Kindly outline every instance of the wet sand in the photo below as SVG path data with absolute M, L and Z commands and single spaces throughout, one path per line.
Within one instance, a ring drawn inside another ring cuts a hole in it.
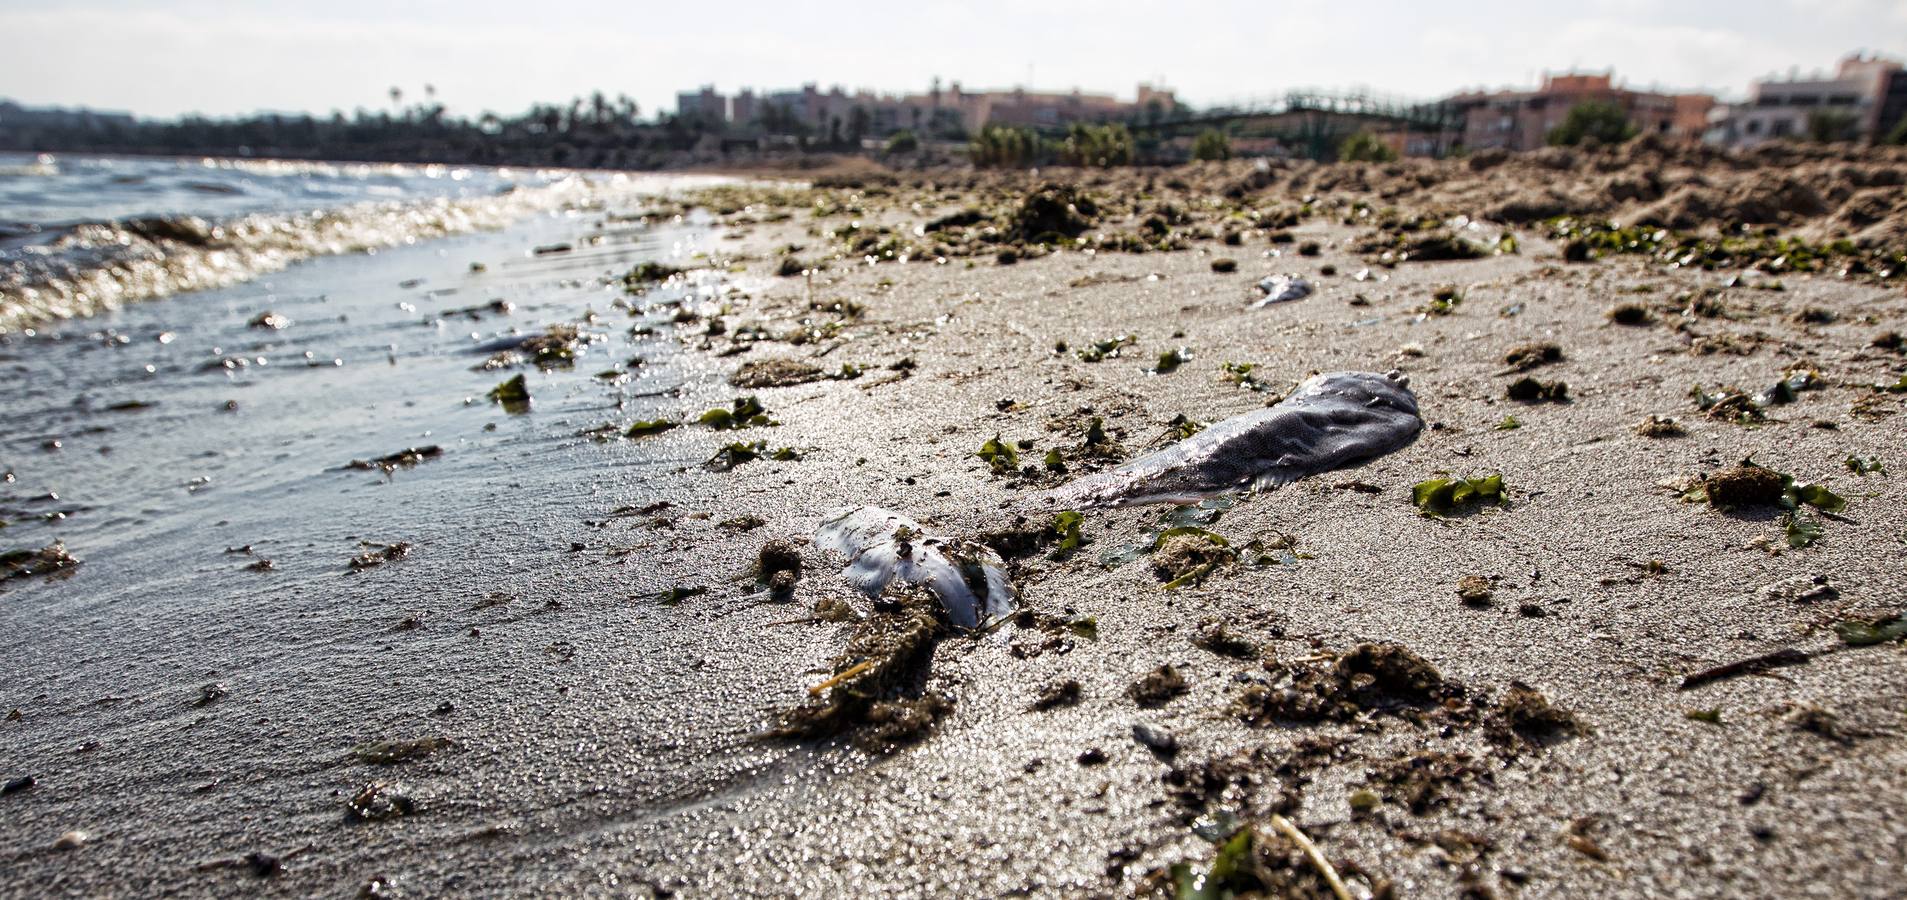
M 376 504 L 170 524 L 202 549 L 188 560 L 88 553 L 69 579 L 8 582 L 0 596 L 7 659 L 4 775 L 38 780 L 3 799 L 7 894 L 440 893 L 1130 895 L 1171 863 L 1210 861 L 1213 834 L 1281 812 L 1312 838 L 1360 894 L 1890 896 L 1905 857 L 1907 805 L 1897 790 L 1907 665 L 1898 643 L 1844 648 L 1832 624 L 1863 612 L 1898 611 L 1903 586 L 1902 396 L 1872 389 L 1900 377 L 1903 357 L 1872 342 L 1907 325 L 1900 283 L 1783 273 L 1782 291 L 1722 286 L 1733 273 L 1674 270 L 1624 255 L 1571 265 L 1537 227 L 1518 228 L 1519 252 L 1474 260 L 1370 266 L 1366 227 L 1317 214 L 1284 228 L 1248 228 L 1235 247 L 1181 225 L 1185 250 L 1141 254 L 1063 251 L 1003 266 L 989 254 L 870 266 L 822 232 L 851 221 L 913 227 L 985 197 L 988 189 L 894 189 L 860 203 L 840 187 L 821 199 L 865 208 L 816 218 L 810 195 L 789 194 L 788 219 L 749 210 L 726 215 L 742 293 L 674 323 L 683 393 L 619 410 L 540 406 L 518 420 L 484 408 L 459 427 L 499 420 L 522 436 L 395 472 Z M 812 549 L 792 601 L 763 597 L 749 570 L 765 540 L 804 541 L 832 507 L 870 503 L 905 512 L 939 532 L 975 537 L 1015 527 L 1010 506 L 1059 480 L 1038 464 L 1048 449 L 1076 449 L 1094 416 L 1126 455 L 1165 445 L 1179 415 L 1204 423 L 1257 408 L 1316 370 L 1406 371 L 1429 427 L 1412 445 L 1366 464 L 1244 499 L 1207 527 L 1240 546 L 1255 539 L 1293 550 L 1273 566 L 1221 565 L 1200 583 L 1168 591 L 1144 558 L 1108 570 L 1100 557 L 1156 528 L 1168 507 L 1087 512 L 1082 553 L 1013 560 L 1021 601 L 1045 622 L 1092 617 L 1096 632 L 1010 623 L 993 637 L 941 639 L 924 680 L 954 705 L 919 742 L 871 753 L 853 739 L 762 741 L 759 731 L 823 682 L 854 626 L 811 620 L 815 607 L 857 598 Z M 1431 703 L 1378 703 L 1342 720 L 1249 722 L 1240 702 L 1367 643 L 1401 643 L 1457 686 Z M 1680 499 L 1685 482 L 1748 458 L 1848 498 L 1812 547 L 1788 549 L 1776 509 L 1722 511 Z M 1760 388 L 1805 364 L 1825 382 L 1751 427 L 1702 415 L 1691 386 Z M 573 436 L 601 420 L 688 419 L 750 393 L 780 425 L 726 433 L 691 426 L 607 444 Z M 1420 515 L 1409 487 L 1438 473 L 1504 476 L 1506 504 L 1447 519 Z M 743 362 L 772 356 L 862 368 L 860 377 L 743 391 L 723 382 Z M 1570 403 L 1511 402 L 1506 352 L 1553 341 L 1564 357 L 1528 374 L 1567 382 Z M 1503 738 L 1504 700 L 1520 682 L 1573 715 L 1578 727 Z M 218 551 L 269 538 L 309 574 L 288 592 Z M 1792 646 L 1814 653 L 1809 662 L 1679 690 L 1687 674 Z M 1257 278 L 1301 273 L 1319 288 L 1308 298 L 1252 311 Z M 410 800 L 409 814 L 354 822 L 349 802 L 373 781 Z M 712 472 L 699 464 L 737 438 L 800 454 Z M 1031 474 L 999 475 L 975 454 L 992 437 L 1021 442 Z M 407 557 L 351 574 L 357 538 L 411 541 Z M 1142 707 L 1127 688 L 1169 663 L 1186 689 Z M 1733 317 L 1681 317 L 1679 293 L 1714 287 Z M 812 277 L 775 277 L 780 246 L 830 263 Z M 562 321 L 617 295 L 596 286 L 533 324 Z M 1078 681 L 1078 704 L 1031 712 L 1043 686 Z M 1074 351 L 1121 333 L 1136 337 L 1120 356 L 1087 363 Z M 382 256 L 325 260 L 289 272 L 326 280 Z M 1650 438 L 1632 429 L 1649 415 L 1674 416 L 1686 435 Z M 1752 352 L 1697 354 L 1691 340 L 1736 334 Z M 1613 325 L 1604 313 L 1625 301 L 1649 307 L 1650 325 Z M 1172 734 L 1176 755 L 1134 741 L 1135 723 Z M 1450 315 L 1420 315 L 1442 284 L 1462 293 Z M 1226 362 L 1254 362 L 1258 393 L 1226 379 Z M 400 762 L 371 741 L 434 739 Z M 1485 604 L 1457 596 L 1464 575 L 1491 579 Z M 417 441 L 394 431 L 332 462 Z M 1846 457 L 1879 457 L 1889 474 L 1853 474 Z M 1835 590 L 1763 588 L 1820 574 Z M 1191 360 L 1154 375 L 1159 354 L 1183 347 Z M 91 835 L 77 850 L 52 847 L 72 829 Z M 479 511 L 437 497 L 477 491 Z M 1220 623 L 1235 642 L 1196 640 Z M 669 587 L 708 588 L 666 604 Z

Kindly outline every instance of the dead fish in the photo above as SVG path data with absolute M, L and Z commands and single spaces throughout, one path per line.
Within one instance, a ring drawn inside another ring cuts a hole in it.
M 1257 286 L 1266 295 L 1251 306 L 1254 310 L 1270 304 L 1296 300 L 1308 296 L 1312 291 L 1312 285 L 1302 277 L 1287 275 L 1271 275 L 1260 281 Z
M 839 510 L 818 527 L 814 541 L 816 548 L 841 553 L 850 560 L 841 575 L 870 598 L 877 597 L 896 579 L 909 584 L 924 584 L 938 597 L 955 627 L 973 629 L 1012 613 L 1015 596 L 998 554 L 974 542 L 956 542 L 926 534 L 920 524 L 901 514 L 871 506 Z
M 1412 442 L 1423 425 L 1406 377 L 1395 371 L 1387 374 L 1348 372 L 1321 374 L 1305 380 L 1291 396 L 1273 406 L 1219 421 L 1192 437 L 1107 472 L 1082 478 L 1032 499 L 1029 503 L 1054 510 L 1169 502 L 1181 504 L 1235 491 L 1273 489 L 1308 475 L 1338 468 L 1397 450 Z

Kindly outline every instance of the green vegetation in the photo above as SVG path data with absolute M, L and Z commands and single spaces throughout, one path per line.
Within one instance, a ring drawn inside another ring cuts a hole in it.
M 1133 159 L 1133 139 L 1124 124 L 1099 125 L 1073 124 L 1067 136 L 1057 147 L 1058 159 L 1066 165 L 1105 168 L 1129 165 Z
M 1798 238 L 1756 233 L 1715 236 L 1676 233 L 1663 228 L 1559 217 L 1547 221 L 1549 239 L 1578 248 L 1579 262 L 1602 255 L 1635 254 L 1650 256 L 1661 263 L 1687 268 L 1736 270 L 1752 268 L 1765 273 L 1839 270 L 1851 275 L 1869 274 L 1882 278 L 1897 278 L 1907 273 L 1907 252 L 1878 250 L 1864 251 L 1848 239 L 1813 244 Z
M 1562 123 L 1548 133 L 1546 140 L 1551 146 L 1576 146 L 1590 140 L 1605 145 L 1625 142 L 1637 134 L 1636 128 L 1629 123 L 1627 113 L 1621 106 L 1609 102 L 1592 100 L 1579 103 L 1571 108 Z
M 1347 139 L 1339 146 L 1338 157 L 1341 162 L 1369 162 L 1380 163 L 1396 161 L 1398 154 L 1373 133 L 1369 131 L 1360 131 Z
M 903 129 L 890 136 L 885 146 L 885 153 L 889 155 L 910 155 L 918 152 L 920 145 L 919 139 L 913 131 L 907 129 Z
M 1229 138 L 1219 130 L 1208 129 L 1197 136 L 1192 145 L 1191 152 L 1193 160 L 1210 161 L 1220 161 L 1232 158 L 1233 152 Z
M 1044 143 L 1037 133 L 1029 129 L 990 125 L 983 128 L 969 141 L 969 155 L 973 165 L 979 168 L 1000 168 L 1028 166 L 1038 162 Z
M 1850 141 L 1858 137 L 1859 120 L 1852 114 L 1834 110 L 1818 110 L 1810 113 L 1807 120 L 1806 128 L 1809 139 L 1818 143 L 1828 143 Z
M 1881 140 L 1882 143 L 1897 146 L 1907 146 L 1907 117 L 1903 117 Z

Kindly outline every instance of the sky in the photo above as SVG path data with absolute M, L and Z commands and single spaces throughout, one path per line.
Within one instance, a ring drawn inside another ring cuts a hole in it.
M 154 117 L 389 108 L 393 85 L 411 101 L 430 83 L 453 114 L 510 113 L 596 91 L 633 96 L 644 114 L 673 110 L 675 92 L 711 83 L 719 89 L 796 87 L 805 82 L 886 91 L 924 91 L 935 76 L 968 88 L 1080 89 L 1131 98 L 1139 81 L 1162 83 L 1194 106 L 1241 101 L 1303 87 L 1361 88 L 1426 100 L 1465 88 L 1533 86 L 1545 71 L 1612 69 L 1629 86 L 1706 90 L 1738 98 L 1757 77 L 1830 68 L 1841 56 L 1859 49 L 1907 59 L 1907 0 L 1528 0 L 1522 4 L 1358 0 L 1050 1 L 919 0 L 877 4 L 737 0 L 716 3 L 574 0 L 555 2 L 332 0 L 305 3 L 218 0 L 0 0 L 0 95 L 30 104 L 84 105 Z

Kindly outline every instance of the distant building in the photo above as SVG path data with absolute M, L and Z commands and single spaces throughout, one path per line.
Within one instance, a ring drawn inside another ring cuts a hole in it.
M 879 137 L 904 129 L 942 134 L 971 132 L 987 125 L 1058 127 L 1077 122 L 1111 122 L 1171 113 L 1178 105 L 1172 91 L 1141 83 L 1134 101 L 1119 100 L 1111 95 L 1079 92 L 1034 92 L 1021 89 L 967 92 L 956 81 L 944 90 L 937 78 L 926 93 L 897 95 L 861 90 L 851 93 L 838 86 L 823 90 L 811 83 L 792 89 L 758 93 L 744 89 L 732 99 L 726 121 L 741 125 L 757 125 L 779 131 L 801 128 L 811 134 L 830 137 Z M 698 92 L 678 95 L 678 114 L 711 109 L 720 98 L 710 87 Z
M 729 120 L 730 114 L 727 98 L 718 92 L 711 86 L 704 86 L 697 91 L 677 93 L 677 117 L 717 122 L 725 122 Z
M 1841 59 L 1832 77 L 1765 79 L 1751 83 L 1747 101 L 1731 106 L 1716 119 L 1710 137 L 1716 142 L 1746 147 L 1777 139 L 1809 137 L 1815 121 L 1826 121 L 1842 125 L 1842 138 L 1864 139 L 1886 134 L 1907 110 L 1907 84 L 1900 61 L 1856 54 Z
M 1545 146 L 1549 133 L 1563 122 L 1573 106 L 1592 101 L 1609 103 L 1622 108 L 1636 131 L 1692 140 L 1701 137 L 1708 127 L 1709 113 L 1717 101 L 1708 94 L 1671 94 L 1632 90 L 1616 85 L 1611 73 L 1591 74 L 1546 75 L 1538 91 L 1465 92 L 1449 99 L 1463 117 L 1462 144 L 1472 150 L 1495 148 L 1524 151 Z

